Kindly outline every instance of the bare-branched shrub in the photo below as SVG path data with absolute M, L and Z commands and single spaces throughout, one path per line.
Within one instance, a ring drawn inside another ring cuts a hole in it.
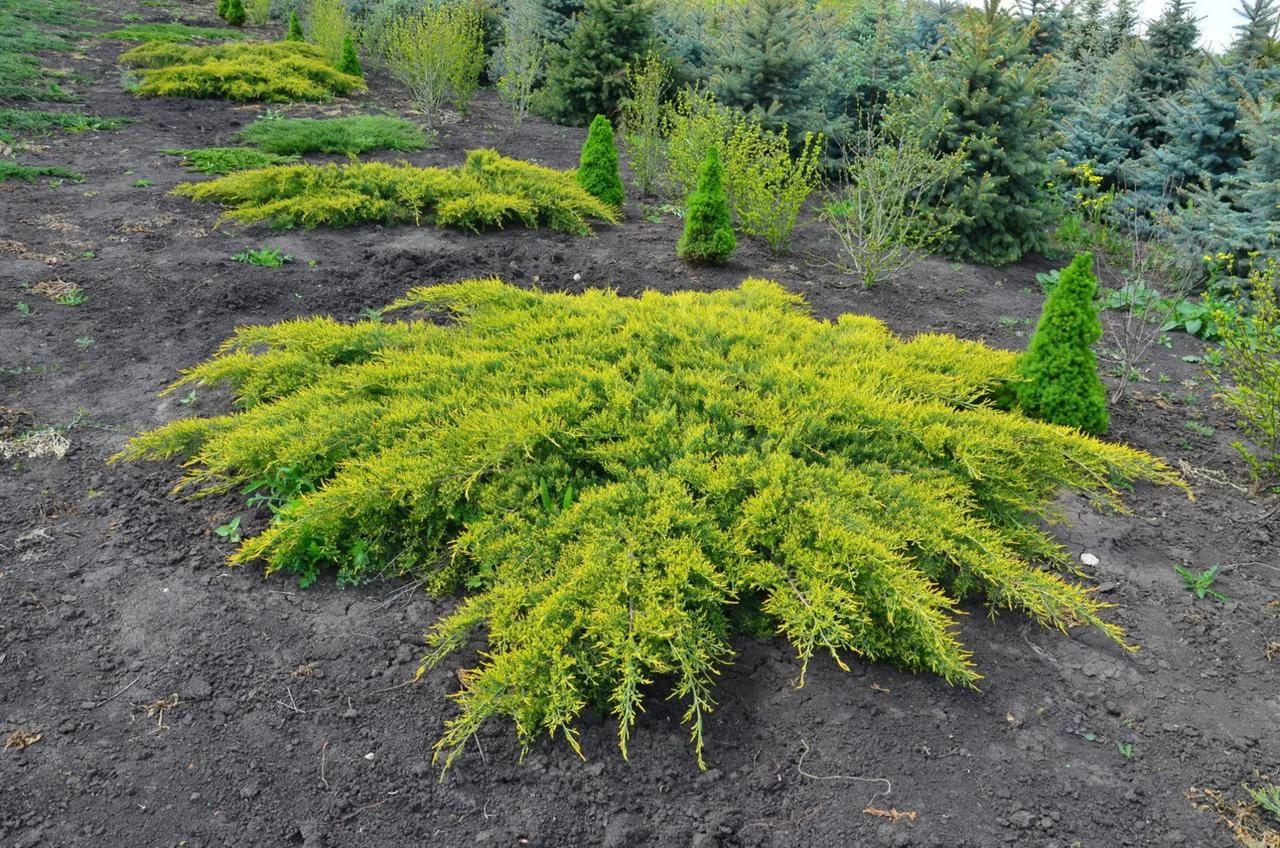
M 319 47 L 330 60 L 336 63 L 341 57 L 344 41 L 352 32 L 351 20 L 343 0 L 309 0 L 304 18 L 306 39 Z
M 1273 260 L 1262 269 L 1255 269 L 1251 275 L 1251 308 L 1249 312 L 1220 310 L 1215 316 L 1223 343 L 1221 368 L 1209 373 L 1221 391 L 1221 400 L 1238 416 L 1240 427 L 1254 446 L 1239 440 L 1232 444 L 1249 465 L 1254 481 L 1261 482 L 1264 478 L 1280 476 L 1280 302 L 1277 295 L 1277 281 L 1280 277 L 1280 268 Z
M 827 199 L 822 216 L 835 233 L 852 276 L 868 288 L 910 266 L 942 244 L 950 236 L 952 221 L 938 213 L 934 200 L 937 189 L 964 168 L 964 153 L 942 154 L 928 141 L 925 130 L 902 121 L 868 126 L 844 152 L 849 165 L 841 172 L 839 183 Z
M 547 47 L 543 6 L 536 0 L 509 0 L 502 24 L 502 41 L 495 51 L 491 62 L 498 95 L 510 106 L 516 125 L 528 114 L 534 92 L 544 72 Z
M 664 156 L 664 142 L 662 137 L 663 99 L 670 82 L 670 71 L 665 60 L 655 52 L 651 52 L 629 68 L 627 73 L 628 93 L 622 104 L 622 134 L 627 155 L 637 185 L 644 194 L 652 193 L 661 175 Z

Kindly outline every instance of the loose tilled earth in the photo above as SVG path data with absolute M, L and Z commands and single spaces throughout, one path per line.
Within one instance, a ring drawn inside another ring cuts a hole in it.
M 1155 352 L 1150 377 L 1113 416 L 1112 436 L 1186 465 L 1197 500 L 1143 486 L 1132 493 L 1132 516 L 1099 516 L 1074 503 L 1060 537 L 1073 554 L 1096 554 L 1099 589 L 1141 650 L 1130 655 L 1092 633 L 1046 633 L 1014 613 L 991 620 L 975 605 L 962 627 L 985 679 L 977 693 L 880 665 L 855 664 L 850 674 L 817 659 L 803 690 L 794 687 L 798 666 L 784 641 L 744 641 L 717 689 L 720 706 L 708 724 L 709 771 L 698 771 L 675 704 L 656 700 L 641 720 L 628 763 L 618 757 L 611 721 L 592 715 L 584 728 L 585 763 L 562 744 L 540 744 L 520 763 L 510 726 L 493 721 L 444 780 L 429 762 L 461 660 L 412 681 L 424 628 L 449 606 L 402 580 L 343 590 L 323 581 L 309 589 L 222 563 L 230 546 L 212 531 L 238 513 L 250 529 L 265 519 L 233 498 L 187 503 L 170 496 L 174 465 L 105 466 L 128 435 L 182 415 L 223 409 L 221 394 L 156 398 L 178 369 L 203 360 L 236 325 L 320 313 L 351 319 L 418 284 L 483 275 L 570 291 L 601 284 L 624 290 L 729 287 L 747 275 L 768 276 L 807 296 L 819 316 L 870 312 L 904 335 L 933 329 L 1021 349 L 1042 303 L 1033 277 L 1046 260 L 990 271 L 933 260 L 871 291 L 840 289 L 833 245 L 818 224 L 801 224 L 796 253 L 780 260 L 747 243 L 725 270 L 690 270 L 673 256 L 680 221 L 630 201 L 624 223 L 587 239 L 516 229 L 479 235 L 412 227 L 278 232 L 215 226 L 219 211 L 165 193 L 189 175 L 163 149 L 225 144 L 261 107 L 171 99 L 137 99 L 121 90 L 116 42 L 87 41 L 82 54 L 49 55 L 47 62 L 84 74 L 82 111 L 135 119 L 118 133 L 47 136 L 24 161 L 68 166 L 88 177 L 84 184 L 0 184 L 0 434 L 57 425 L 71 443 L 65 458 L 9 459 L 0 468 L 0 739 L 17 730 L 39 733 L 38 742 L 0 752 L 0 846 L 884 846 L 1230 846 L 1233 841 L 1214 813 L 1193 803 L 1204 786 L 1239 798 L 1239 784 L 1280 768 L 1280 660 L 1268 646 L 1280 641 L 1280 501 L 1243 492 L 1230 421 L 1213 407 L 1189 336 Z M 504 107 L 486 93 L 468 118 L 443 127 L 439 148 L 403 157 L 417 164 L 452 164 L 477 145 L 557 167 L 573 167 L 583 132 L 532 120 L 513 128 Z M 286 110 L 301 116 L 408 107 L 376 79 L 366 99 Z M 1171 567 L 1222 565 L 1217 585 L 1228 600 L 1196 600 Z M 279 270 L 231 262 L 233 252 L 273 244 L 297 259 Z M 26 287 L 57 278 L 84 287 L 86 303 L 59 306 Z M 165 21 L 155 8 L 126 2 L 103 12 L 104 26 L 126 11 Z M 211 1 L 187 6 L 190 22 L 212 24 Z

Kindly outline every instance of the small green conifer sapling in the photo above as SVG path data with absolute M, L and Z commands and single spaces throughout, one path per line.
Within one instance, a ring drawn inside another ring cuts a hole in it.
M 597 115 L 591 123 L 581 152 L 580 163 L 577 173 L 577 182 L 596 198 L 616 208 L 621 207 L 624 199 L 624 191 L 619 171 L 619 158 L 612 126 L 605 115 Z
M 1018 403 L 1026 414 L 1047 422 L 1075 427 L 1092 434 L 1105 434 L 1109 423 L 1105 390 L 1098 376 L 1096 358 L 1091 347 L 1101 335 L 1101 326 L 1094 300 L 1097 282 L 1092 272 L 1092 254 L 1082 252 L 1061 274 L 1057 284 L 1046 300 L 1038 325 L 1019 367 L 1023 381 L 1017 388 Z
M 347 34 L 344 38 L 341 55 L 337 65 L 338 71 L 362 78 L 364 74 L 351 35 Z
M 707 151 L 701 168 L 697 187 L 687 200 L 684 229 L 676 248 L 678 256 L 689 261 L 724 264 L 736 246 L 727 199 L 722 182 L 722 169 L 717 148 L 711 147 Z
M 227 22 L 235 26 L 242 26 L 246 20 L 246 14 L 242 0 L 227 0 L 227 10 L 225 16 Z
M 296 10 L 290 13 L 287 33 L 285 39 L 287 41 L 303 41 L 304 39 L 302 28 Z

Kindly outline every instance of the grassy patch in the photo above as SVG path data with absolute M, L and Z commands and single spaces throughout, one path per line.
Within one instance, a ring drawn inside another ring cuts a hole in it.
M 733 632 L 774 632 L 788 639 L 798 653 L 800 678 L 813 654 L 880 660 L 970 686 L 979 677 L 956 628 L 959 598 L 984 597 L 993 612 L 1011 608 L 1048 627 L 1090 625 L 1117 642 L 1123 637 L 1092 592 L 1062 574 L 1071 559 L 1041 523 L 1058 515 L 1063 490 L 1118 508 L 1124 480 L 1177 484 L 1175 471 L 1147 454 L 995 408 L 990 402 L 1016 374 L 1016 355 L 938 334 L 902 341 L 875 319 L 850 314 L 833 323 L 809 318 L 800 298 L 767 281 L 749 280 L 736 290 L 626 298 L 605 290 L 573 295 L 529 291 L 488 279 L 415 289 L 386 311 L 413 320 L 342 323 L 326 317 L 241 328 L 210 361 L 188 370 L 174 386 L 230 384 L 237 412 L 177 421 L 132 439 L 119 459 L 183 458 L 185 490 L 248 493 L 276 513 L 266 529 L 246 537 L 232 559 L 296 573 L 305 584 L 328 570 L 350 584 L 388 573 L 416 573 L 433 592 L 472 592 L 431 630 L 427 666 L 478 639 L 488 642 L 475 667 L 460 673 L 459 709 L 438 745 L 447 762 L 488 718 L 510 717 L 525 747 L 545 732 L 577 744 L 577 718 L 593 705 L 616 717 L 622 753 L 645 696 L 678 698 L 698 752 L 717 672 L 731 657 Z
M 434 144 L 434 137 L 429 139 L 420 126 L 409 120 L 384 116 L 366 115 L 327 119 L 260 118 L 239 133 L 243 140 L 270 153 L 285 155 L 316 152 L 355 155 L 371 150 L 416 151 Z
M 249 147 L 214 147 L 195 149 L 173 149 L 162 151 L 167 154 L 181 156 L 185 165 L 193 170 L 212 175 L 220 175 L 242 170 L 261 168 L 296 161 L 297 157 L 289 156 L 279 156 Z
M 245 223 L 265 221 L 279 227 L 349 226 L 368 222 L 420 224 L 424 221 L 476 230 L 514 222 L 582 234 L 590 232 L 590 219 L 615 221 L 617 212 L 585 191 L 570 174 L 503 157 L 491 150 L 470 151 L 465 164 L 458 168 L 426 168 L 380 163 L 289 165 L 233 173 L 211 181 L 178 185 L 174 192 L 199 201 L 219 202 L 228 208 L 225 218 Z
M 318 48 L 302 42 L 253 42 L 203 46 L 150 42 L 123 53 L 120 63 L 137 70 L 140 78 L 134 90 L 141 95 L 226 99 L 236 101 L 292 102 L 297 101 L 326 101 L 337 95 L 345 95 L 365 89 L 361 78 L 337 71 Z
M 77 182 L 83 181 L 83 176 L 66 168 L 57 166 L 29 166 L 19 165 L 10 161 L 0 160 L 0 182 L 15 180 L 31 183 L 42 177 L 47 177 L 71 180 Z
M 16 108 L 0 108 L 0 134 L 9 133 L 47 133 L 57 129 L 73 132 L 93 132 L 114 130 L 131 122 L 127 118 L 106 118 L 78 113 L 61 112 Z
M 195 26 L 179 23 L 148 23 L 134 25 L 100 34 L 99 38 L 113 40 L 151 42 L 184 43 L 198 41 L 238 41 L 245 37 L 242 32 L 228 28 Z
M 75 101 L 77 97 L 60 86 L 55 76 L 43 69 L 37 52 L 71 49 L 79 25 L 84 21 L 85 7 L 77 0 L 0 0 L 0 102 L 17 100 L 63 102 Z

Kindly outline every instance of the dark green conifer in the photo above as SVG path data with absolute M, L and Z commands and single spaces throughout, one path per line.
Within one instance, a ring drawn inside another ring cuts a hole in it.
M 216 12 L 219 17 L 225 20 L 227 16 L 229 4 L 229 0 L 217 0 Z
M 1018 404 L 1028 416 L 1052 423 L 1075 427 L 1091 434 L 1104 434 L 1109 426 L 1105 390 L 1098 376 L 1096 358 L 1091 347 L 1101 335 L 1101 327 L 1094 300 L 1097 282 L 1092 272 L 1092 254 L 1082 253 L 1060 274 L 1059 281 L 1046 300 L 1040 319 L 1027 351 L 1020 359 L 1019 367 L 1023 381 L 1017 387 Z
M 304 37 L 301 25 L 296 10 L 290 13 L 287 33 L 285 39 L 287 41 L 303 41 Z
M 359 77 L 363 77 L 363 70 L 356 51 L 352 35 L 348 34 L 344 37 L 341 55 L 336 67 L 339 71 Z
M 243 0 L 228 0 L 226 13 L 225 17 L 226 21 L 234 26 L 240 26 L 244 24 L 246 20 L 246 13 L 243 4 Z
M 717 149 L 711 146 L 708 150 L 700 171 L 698 185 L 687 201 L 683 233 L 677 244 L 677 255 L 688 261 L 725 264 L 736 245 L 727 200 L 722 181 L 722 170 Z
M 760 120 L 765 127 L 776 131 L 787 125 L 793 136 L 826 129 L 819 124 L 813 108 L 817 94 L 813 72 L 819 57 L 809 23 L 811 17 L 803 0 L 748 0 L 731 14 L 712 60 L 711 88 L 719 103 L 741 110 Z
M 598 114 L 591 122 L 580 156 L 580 164 L 576 174 L 577 181 L 587 192 L 604 202 L 618 208 L 623 204 L 624 190 L 619 171 L 619 158 L 612 126 L 608 118 Z
M 619 100 L 626 95 L 626 69 L 649 49 L 653 34 L 652 12 L 647 0 L 586 0 L 583 10 L 576 18 L 576 24 L 563 45 L 550 47 L 547 60 L 547 84 L 539 96 L 538 108 L 546 116 L 560 123 L 582 125 L 598 114 L 612 115 L 617 112 Z
M 921 110 L 920 126 L 930 128 L 926 143 L 935 144 L 941 155 L 962 152 L 969 166 L 945 187 L 941 201 L 956 223 L 941 251 L 953 257 L 990 265 L 1005 265 L 1044 247 L 1055 214 L 1046 187 L 1053 175 L 1053 137 L 1046 95 L 1050 79 L 1049 61 L 1036 59 L 1029 46 L 1033 31 L 1020 27 L 991 0 L 985 12 L 967 12 L 951 38 L 949 53 L 933 62 L 919 62 L 914 94 Z

